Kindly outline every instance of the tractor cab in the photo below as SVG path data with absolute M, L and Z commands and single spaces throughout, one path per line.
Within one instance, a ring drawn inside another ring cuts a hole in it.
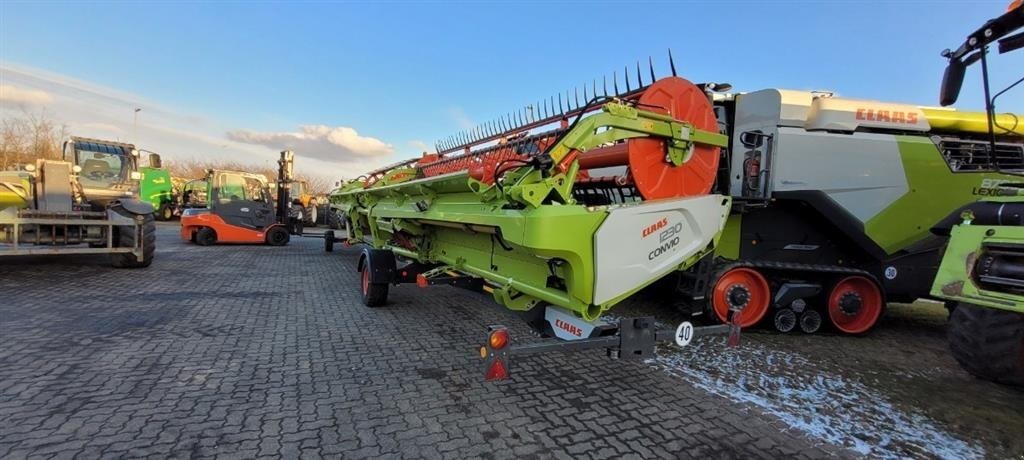
M 86 200 L 98 211 L 114 200 L 125 198 L 137 198 L 139 194 L 139 183 L 141 176 L 138 165 L 139 151 L 131 144 L 102 140 L 77 137 L 72 137 L 64 146 L 64 158 L 80 168 L 79 178 Z

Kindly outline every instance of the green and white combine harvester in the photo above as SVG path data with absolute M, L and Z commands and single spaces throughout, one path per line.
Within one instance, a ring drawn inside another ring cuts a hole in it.
M 963 207 L 935 228 L 938 233 L 949 236 L 949 241 L 932 289 L 932 296 L 950 301 L 951 312 L 948 336 L 953 355 L 963 367 L 975 375 L 1002 383 L 1024 387 L 1024 177 L 991 184 L 992 195 Z M 941 102 L 945 106 L 956 102 L 967 67 L 978 62 L 982 64 L 986 105 L 989 115 L 989 138 L 988 151 L 999 151 L 999 139 L 1007 135 L 1007 128 L 1020 126 L 1021 120 L 1015 120 L 1009 126 L 994 114 L 994 97 L 990 94 L 986 54 L 990 45 L 997 44 L 1000 54 L 1024 49 L 1024 8 L 1018 0 L 1007 13 L 988 22 L 971 34 L 957 50 L 943 52 L 950 62 L 943 82 Z
M 153 221 L 153 206 L 138 199 L 138 182 L 141 176 L 137 169 L 138 151 L 129 144 L 82 138 L 73 138 L 64 145 L 64 161 L 40 160 L 12 171 L 0 171 L 0 256 L 94 254 L 109 254 L 113 267 L 144 268 L 151 264 L 155 249 L 155 227 Z
M 368 244 L 359 261 L 366 304 L 383 304 L 391 283 L 454 284 L 490 290 L 499 303 L 526 314 L 531 325 L 553 336 L 596 344 L 631 345 L 621 355 L 634 353 L 634 328 L 620 321 L 618 335 L 595 320 L 610 307 L 656 281 L 669 288 L 664 303 L 682 305 L 688 313 L 712 317 L 737 329 L 767 322 L 780 331 L 814 332 L 823 327 L 851 336 L 869 332 L 881 318 L 887 302 L 929 298 L 947 239 L 930 230 L 963 206 L 998 190 L 992 185 L 1017 178 L 1024 169 L 1024 128 L 1011 113 L 993 117 L 1005 130 L 991 143 L 985 113 L 838 97 L 831 93 L 771 89 L 735 94 L 726 83 L 693 84 L 674 76 L 645 82 L 638 69 L 620 93 L 618 81 L 584 90 L 583 104 L 572 92 L 438 144 L 436 153 L 371 172 L 342 186 L 331 198 L 345 213 L 349 242 Z M 399 267 L 396 256 L 413 263 Z

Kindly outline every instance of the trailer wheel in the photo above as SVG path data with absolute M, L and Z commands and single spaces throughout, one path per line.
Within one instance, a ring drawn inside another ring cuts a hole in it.
M 334 232 L 329 230 L 324 233 L 324 238 L 325 252 L 333 252 L 335 240 L 335 236 Z
M 827 310 L 830 321 L 837 330 L 847 334 L 864 334 L 876 325 L 881 315 L 884 304 L 882 294 L 878 286 L 874 281 L 862 276 L 849 276 L 840 280 L 833 288 L 828 298 Z
M 195 232 L 194 240 L 197 245 L 204 246 L 210 246 L 216 244 L 217 240 L 217 236 L 215 231 L 209 227 L 201 227 Z
M 267 230 L 265 237 L 265 240 L 268 245 L 275 246 L 285 246 L 290 240 L 290 236 L 288 231 L 284 226 L 276 225 Z
M 718 278 L 713 288 L 712 299 L 712 307 L 719 320 L 727 323 L 729 311 L 732 307 L 741 307 L 739 323 L 741 327 L 745 328 L 758 324 L 767 313 L 771 296 L 769 286 L 765 278 L 755 269 L 744 267 L 730 269 Z
M 386 301 L 388 293 L 389 287 L 387 283 L 372 283 L 370 279 L 371 268 L 368 262 L 364 263 L 361 275 L 361 284 L 362 300 L 364 304 L 369 307 L 377 307 L 383 305 Z
M 951 352 L 954 357 L 965 370 L 978 377 L 1003 384 L 1024 387 L 1024 314 L 964 303 L 960 303 L 952 312 L 947 336 Z
M 143 257 L 141 261 L 132 253 L 111 253 L 111 266 L 118 268 L 144 268 L 150 266 L 155 252 L 156 230 L 153 214 L 136 214 L 118 206 L 111 209 L 115 212 L 123 216 L 135 219 L 139 216 L 143 217 L 141 229 L 141 241 Z M 135 225 L 114 227 L 113 241 L 115 247 L 122 247 L 135 248 L 138 238 Z

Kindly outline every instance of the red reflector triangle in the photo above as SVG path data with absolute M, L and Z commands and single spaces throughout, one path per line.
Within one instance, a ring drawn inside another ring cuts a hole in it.
M 506 367 L 502 359 L 494 359 L 488 368 L 485 377 L 485 381 L 491 381 L 504 380 L 508 378 L 508 373 Z

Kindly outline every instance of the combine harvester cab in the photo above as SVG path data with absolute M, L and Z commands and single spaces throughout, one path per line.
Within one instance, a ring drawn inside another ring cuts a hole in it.
M 331 198 L 344 212 L 348 243 L 367 245 L 358 259 L 364 304 L 373 307 L 386 303 L 389 286 L 402 283 L 443 284 L 482 289 L 507 308 L 524 313 L 533 327 L 570 342 L 515 349 L 523 353 L 558 348 L 606 347 L 622 357 L 641 358 L 653 353 L 655 339 L 674 339 L 675 333 L 656 332 L 652 318 L 620 321 L 617 328 L 597 321 L 609 308 L 642 288 L 675 271 L 690 268 L 712 252 L 730 210 L 729 196 L 709 194 L 727 138 L 720 134 L 707 90 L 676 76 L 643 82 L 639 72 L 623 93 L 615 80 L 612 91 L 599 95 L 596 83 L 580 94 L 560 96 L 437 144 L 437 153 L 377 170 L 342 186 Z M 726 331 L 725 325 L 693 329 L 688 323 L 679 329 L 687 341 L 695 334 Z M 493 351 L 506 353 L 508 340 L 492 339 Z M 507 363 L 503 355 L 501 368 L 488 378 L 507 377 Z M 508 338 L 508 330 L 496 327 L 497 335 Z M 330 234 L 325 242 L 329 251 L 334 239 Z

